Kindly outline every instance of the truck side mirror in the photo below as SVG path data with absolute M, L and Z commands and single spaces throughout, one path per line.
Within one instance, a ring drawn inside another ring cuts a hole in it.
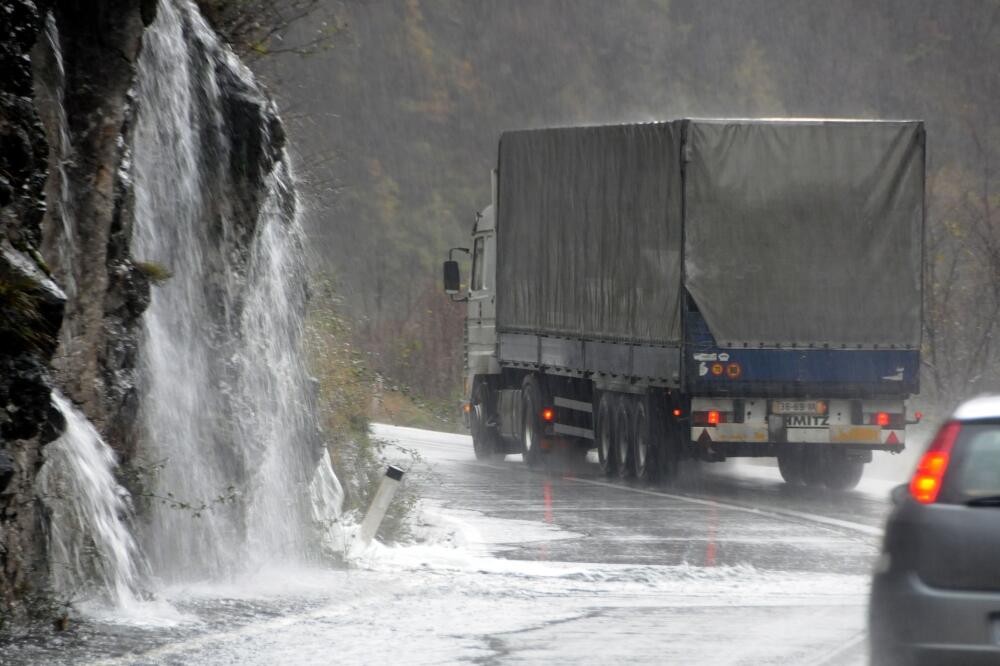
M 452 260 L 444 261 L 443 268 L 444 290 L 446 294 L 453 295 L 460 293 L 460 286 L 461 282 L 459 265 L 457 261 Z

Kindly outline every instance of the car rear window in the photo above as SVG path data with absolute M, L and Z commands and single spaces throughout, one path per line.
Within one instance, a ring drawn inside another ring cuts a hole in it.
M 1000 496 L 1000 424 L 963 424 L 961 432 L 953 452 L 953 466 L 949 471 L 943 490 L 950 502 L 964 502 L 972 499 L 991 496 Z

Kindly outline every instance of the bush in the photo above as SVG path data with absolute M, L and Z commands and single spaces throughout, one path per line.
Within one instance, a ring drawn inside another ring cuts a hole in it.
M 155 262 L 145 261 L 135 261 L 133 265 L 140 272 L 154 285 L 158 285 L 162 284 L 172 277 L 173 273 L 169 269 L 163 265 Z
M 318 403 L 321 421 L 328 439 L 331 459 L 345 490 L 344 512 L 360 521 L 380 483 L 389 459 L 392 445 L 371 436 L 369 432 L 377 377 L 368 367 L 365 354 L 350 342 L 352 333 L 350 322 L 341 314 L 342 304 L 330 278 L 319 278 L 315 283 L 306 324 L 307 353 L 311 371 L 318 383 Z M 393 501 L 378 534 L 386 542 L 401 541 L 409 538 L 408 519 L 417 501 L 417 495 L 413 483 L 403 483 Z M 396 448 L 398 453 L 406 458 L 411 469 L 420 461 L 417 453 Z

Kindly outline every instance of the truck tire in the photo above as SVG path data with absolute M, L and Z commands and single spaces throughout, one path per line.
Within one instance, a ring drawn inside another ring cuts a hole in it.
M 615 411 L 615 401 L 612 393 L 602 392 L 598 401 L 596 414 L 595 435 L 599 463 L 602 473 L 608 477 L 612 476 L 616 470 L 615 462 L 617 454 L 616 450 L 614 417 Z
M 656 481 L 658 466 L 658 449 L 657 440 L 654 435 L 653 421 L 650 417 L 648 402 L 647 398 L 643 397 L 636 400 L 632 416 L 633 456 L 635 474 L 638 479 L 650 483 Z
M 851 490 L 857 486 L 863 476 L 865 463 L 860 460 L 855 460 L 844 455 L 834 454 L 828 459 L 824 469 L 824 483 L 829 489 L 839 491 Z
M 799 486 L 805 483 L 802 467 L 802 455 L 798 452 L 780 453 L 777 458 L 779 471 L 785 483 L 791 486 Z
M 475 456 L 477 460 L 487 460 L 502 457 L 503 453 L 500 435 L 495 426 L 490 424 L 494 415 L 493 403 L 489 385 L 480 379 L 476 379 L 472 394 L 469 418 Z
M 541 411 L 542 397 L 537 378 L 533 375 L 528 375 L 522 385 L 522 453 L 525 463 L 530 467 L 534 468 L 540 466 L 543 462 L 542 436 Z
M 615 425 L 616 455 L 615 462 L 619 479 L 628 479 L 634 477 L 634 436 L 632 430 L 632 414 L 634 410 L 634 399 L 629 395 L 623 395 L 618 399 L 615 414 Z
M 800 454 L 799 461 L 799 467 L 802 480 L 805 485 L 814 488 L 820 488 L 825 487 L 826 476 L 825 469 L 828 460 L 826 456 L 822 455 L 817 451 L 812 455 L 808 456 L 804 454 Z

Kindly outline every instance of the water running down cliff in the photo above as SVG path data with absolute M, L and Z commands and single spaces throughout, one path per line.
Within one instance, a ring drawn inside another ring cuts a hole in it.
M 316 519 L 329 520 L 338 516 L 341 492 L 320 439 L 308 376 L 300 348 L 306 292 L 301 230 L 281 125 L 272 102 L 260 91 L 249 70 L 219 41 L 190 1 L 164 0 L 144 37 L 137 89 L 138 113 L 133 147 L 136 221 L 132 255 L 169 271 L 172 276 L 153 289 L 151 304 L 143 319 L 140 456 L 160 467 L 152 480 L 153 494 L 196 506 L 209 505 L 197 518 L 191 511 L 156 502 L 142 540 L 156 576 L 168 580 L 223 576 L 266 561 L 308 560 L 318 548 Z
M 96 593 L 117 607 L 128 607 L 136 601 L 143 563 L 126 521 L 131 514 L 131 503 L 127 493 L 114 479 L 115 455 L 88 420 L 57 392 L 53 392 L 53 404 L 65 419 L 66 427 L 61 437 L 44 448 L 44 462 L 36 480 L 36 493 L 45 508 L 48 519 L 47 539 L 53 592 L 59 602 L 79 601 Z
M 68 300 L 75 298 L 77 294 L 74 266 L 76 255 L 75 237 L 76 233 L 69 180 L 66 167 L 72 160 L 72 146 L 65 106 L 65 91 L 66 77 L 58 28 L 54 15 L 50 12 L 46 15 L 45 30 L 47 42 L 51 51 L 54 70 L 53 92 L 56 128 L 54 139 L 56 144 L 50 148 L 55 151 L 56 157 L 55 164 L 58 181 L 58 193 L 53 212 L 61 224 L 56 251 L 60 273 L 60 282 Z M 71 337 L 68 330 L 63 333 Z

